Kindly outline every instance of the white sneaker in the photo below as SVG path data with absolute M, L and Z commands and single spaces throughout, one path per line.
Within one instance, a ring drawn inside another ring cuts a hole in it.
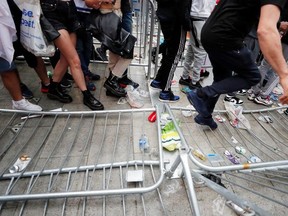
M 270 100 L 269 96 L 265 97 L 259 96 L 255 98 L 254 101 L 255 103 L 260 104 L 267 106 L 270 106 L 274 103 L 272 102 L 274 101 Z
M 20 110 L 33 111 L 42 111 L 42 107 L 41 107 L 38 105 L 33 104 L 28 101 L 29 100 L 23 99 L 19 101 L 16 101 L 12 100 L 12 108 L 16 110 Z

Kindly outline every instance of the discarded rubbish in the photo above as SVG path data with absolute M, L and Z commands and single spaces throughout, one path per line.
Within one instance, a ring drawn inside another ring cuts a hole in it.
M 258 119 L 259 120 L 266 123 L 273 123 L 273 121 L 271 117 L 267 115 L 265 116 L 259 116 Z
M 156 111 L 153 111 L 148 117 L 148 121 L 151 122 L 155 122 L 157 118 Z
M 240 207 L 234 203 L 230 200 L 228 201 L 226 201 L 226 205 L 233 210 L 234 210 L 237 215 L 242 216 L 254 216 L 255 214 L 255 212 L 253 210 L 249 209 L 244 209 Z
M 235 149 L 236 153 L 244 155 L 246 153 L 246 149 L 240 146 L 236 146 Z
M 227 120 L 223 117 L 219 115 L 216 115 L 215 118 L 218 122 L 222 123 L 226 121 Z
M 190 111 L 193 109 L 194 110 L 196 109 L 190 104 L 186 106 L 186 108 L 191 109 L 191 110 L 186 111 L 188 110 L 183 110 L 182 113 L 183 116 L 188 117 L 192 116 L 193 115 L 193 111 Z
M 261 159 L 259 157 L 255 156 L 251 156 L 249 160 L 251 163 L 257 163 L 261 162 Z
M 223 162 L 223 158 L 218 154 L 212 153 L 210 153 L 206 155 L 208 159 L 211 163 L 216 163 Z
M 238 142 L 235 137 L 232 136 L 231 139 L 234 144 L 237 144 Z
M 240 164 L 240 158 L 239 158 L 236 156 L 232 154 L 227 150 L 226 149 L 224 153 L 227 159 L 234 164 Z
M 208 160 L 207 159 L 203 153 L 199 150 L 198 149 L 194 149 L 192 152 L 194 156 L 195 156 L 204 161 Z
M 139 146 L 141 150 L 141 151 L 145 151 L 145 152 L 149 150 L 149 144 L 148 137 L 144 134 L 142 134 L 139 140 Z
M 28 165 L 31 160 L 31 158 L 27 155 L 23 154 L 23 155 L 19 157 L 13 165 L 13 166 L 9 168 L 9 172 L 12 173 L 20 172 L 24 170 Z

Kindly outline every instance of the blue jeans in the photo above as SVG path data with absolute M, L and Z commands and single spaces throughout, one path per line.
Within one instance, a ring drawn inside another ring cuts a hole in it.
M 78 18 L 81 24 L 85 30 L 83 29 L 81 33 L 77 35 L 77 40 L 76 49 L 80 59 L 81 65 L 82 70 L 84 74 L 85 77 L 89 71 L 89 67 L 90 59 L 92 54 L 93 44 L 93 38 L 91 33 L 87 31 L 86 32 L 86 27 L 88 24 L 87 17 L 88 19 L 88 15 L 89 14 L 77 12 Z

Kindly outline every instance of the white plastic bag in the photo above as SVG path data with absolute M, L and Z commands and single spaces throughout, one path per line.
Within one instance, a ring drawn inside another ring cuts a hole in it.
M 243 107 L 241 106 L 234 106 L 234 104 L 229 102 L 224 101 L 225 109 L 227 110 L 230 122 L 230 124 L 234 127 L 241 129 L 245 129 L 250 130 L 251 128 L 251 126 L 249 122 L 243 114 L 242 115 Z
M 26 1 L 21 4 L 22 10 L 22 18 L 20 28 L 20 41 L 24 48 L 28 50 L 30 52 L 37 56 L 53 56 L 55 52 L 55 47 L 53 43 L 54 42 L 48 42 L 45 37 L 42 31 L 40 23 L 40 19 L 41 9 L 39 1 L 36 2 L 32 0 L 24 0 Z

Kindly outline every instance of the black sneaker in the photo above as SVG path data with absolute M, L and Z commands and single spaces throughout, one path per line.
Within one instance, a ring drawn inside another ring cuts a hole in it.
M 69 81 L 64 77 L 63 77 L 60 83 L 61 87 L 66 88 L 71 88 L 72 86 L 71 82 Z
M 204 125 L 208 126 L 209 127 L 213 130 L 215 130 L 218 126 L 216 122 L 214 121 L 212 117 L 206 117 L 208 118 L 202 117 L 199 113 L 194 119 L 194 120 L 197 124 Z
M 200 75 L 200 79 L 203 79 L 208 77 L 209 75 L 211 73 L 206 70 L 205 71 L 201 70 Z
M 63 77 L 64 78 L 70 82 L 74 82 L 74 78 L 73 77 L 70 73 L 66 72 Z
M 182 79 L 184 78 L 182 76 L 179 81 L 179 84 L 188 86 L 192 83 L 192 79 L 190 77 L 186 79 Z
M 87 106 L 92 110 L 103 110 L 104 108 L 103 104 L 94 97 L 90 92 L 90 91 L 87 90 L 82 92 L 83 94 L 83 103 Z
M 34 96 L 32 92 L 24 83 L 20 83 L 21 92 L 23 97 L 26 99 L 30 99 L 34 97 Z
M 95 49 L 95 51 L 100 59 L 103 61 L 108 61 L 107 55 L 106 54 L 106 50 L 102 49 L 104 48 L 99 47 Z
M 86 73 L 86 77 L 87 75 L 90 79 L 91 80 L 95 81 L 100 80 L 100 76 L 97 74 L 95 74 L 90 71 L 89 71 Z
M 135 89 L 139 87 L 139 84 L 130 79 L 127 75 L 124 75 L 124 76 L 118 79 L 120 86 L 121 84 L 124 85 L 129 85 L 133 86 L 134 90 Z
M 232 103 L 236 105 L 240 105 L 243 104 L 243 100 L 239 99 L 238 97 L 226 94 L 224 98 L 223 102 L 228 102 Z
M 70 95 L 66 94 L 64 90 L 61 86 L 60 84 L 56 83 L 50 83 L 49 88 L 47 95 L 48 98 L 53 100 L 57 100 L 63 103 L 69 103 L 73 101 L 72 97 Z
M 196 83 L 197 84 L 190 83 L 189 86 L 190 89 L 195 89 L 202 88 L 202 86 L 198 80 Z

